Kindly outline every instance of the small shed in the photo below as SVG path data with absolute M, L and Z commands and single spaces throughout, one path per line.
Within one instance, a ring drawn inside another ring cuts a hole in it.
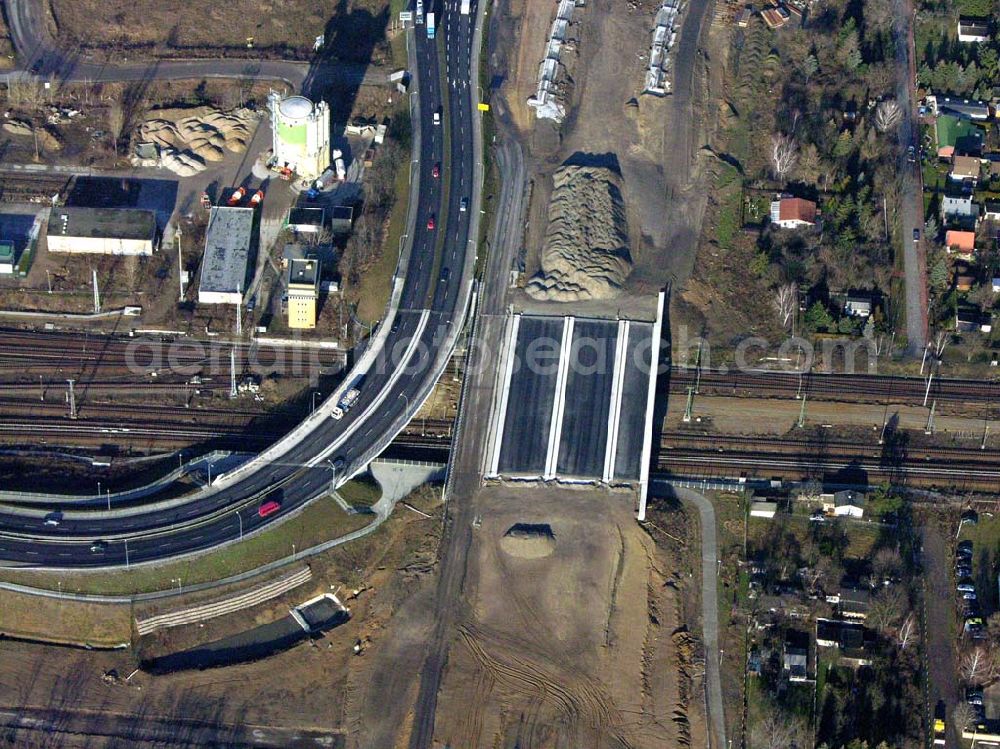
M 750 516 L 770 519 L 774 518 L 778 506 L 776 502 L 770 501 L 752 501 L 750 508 Z

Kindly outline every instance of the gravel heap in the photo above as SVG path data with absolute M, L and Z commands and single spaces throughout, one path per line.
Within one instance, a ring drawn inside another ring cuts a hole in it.
M 236 154 L 245 151 L 251 137 L 254 115 L 246 109 L 225 113 L 211 107 L 206 106 L 190 109 L 166 109 L 153 111 L 151 118 L 139 125 L 136 142 L 155 143 L 160 149 L 163 166 L 183 176 L 189 176 L 204 169 L 206 162 L 223 160 L 227 150 Z
M 541 254 L 541 270 L 527 283 L 526 292 L 535 299 L 565 302 L 594 299 L 611 299 L 620 294 L 632 267 L 628 238 L 627 223 L 620 178 L 616 172 L 604 167 L 582 166 L 563 166 L 555 172 L 544 248 Z

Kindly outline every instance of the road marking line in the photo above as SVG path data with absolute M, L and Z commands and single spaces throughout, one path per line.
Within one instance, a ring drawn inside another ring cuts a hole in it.
M 562 425 L 571 354 L 573 333 L 575 325 L 575 317 L 567 316 L 564 319 L 563 335 L 560 350 L 560 355 L 556 380 L 556 389 L 553 404 L 550 426 L 549 439 L 544 472 L 544 479 L 554 478 L 556 474 L 559 446 L 561 439 Z

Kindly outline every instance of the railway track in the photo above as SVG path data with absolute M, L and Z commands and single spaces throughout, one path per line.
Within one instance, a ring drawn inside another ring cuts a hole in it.
M 811 399 L 846 401 L 905 402 L 922 402 L 927 388 L 926 380 L 922 378 L 885 375 L 860 375 L 778 372 L 754 370 L 740 371 L 697 370 L 692 368 L 674 367 L 669 374 L 670 392 L 686 394 L 689 387 L 697 387 L 698 393 L 744 397 L 773 398 L 792 398 L 802 394 Z M 945 378 L 932 379 L 929 397 L 938 401 L 990 403 L 1000 398 L 1000 380 L 980 380 Z

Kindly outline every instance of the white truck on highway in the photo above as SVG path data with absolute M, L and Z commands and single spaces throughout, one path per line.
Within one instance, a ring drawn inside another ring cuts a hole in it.
M 426 17 L 427 19 L 427 39 L 435 39 L 436 28 L 435 23 L 435 12 L 428 12 Z
M 471 11 L 471 0 L 461 0 L 460 11 L 461 15 L 469 15 Z
M 331 413 L 332 418 L 339 421 L 349 409 L 355 404 L 359 397 L 360 393 L 360 388 L 365 375 L 359 375 L 353 381 L 341 397 Z

